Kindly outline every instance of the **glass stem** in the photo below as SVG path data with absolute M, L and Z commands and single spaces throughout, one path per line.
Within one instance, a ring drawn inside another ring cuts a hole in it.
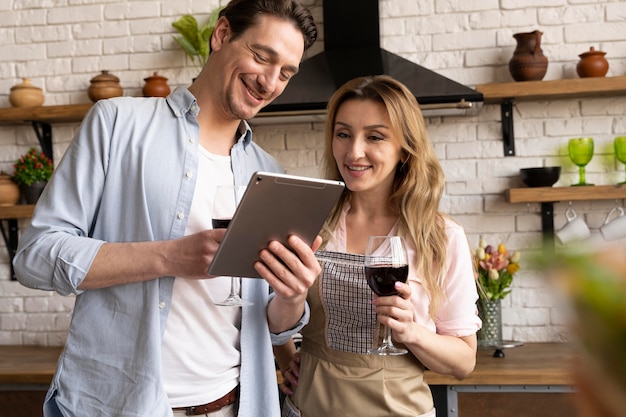
M 392 337 L 391 330 L 389 327 L 385 326 L 385 334 L 382 345 L 383 346 L 393 347 Z
M 580 166 L 579 169 L 579 183 L 582 184 L 586 184 L 585 167 L 586 166 Z
M 235 297 L 239 294 L 236 293 L 236 279 L 235 277 L 231 277 L 230 296 L 231 297 Z

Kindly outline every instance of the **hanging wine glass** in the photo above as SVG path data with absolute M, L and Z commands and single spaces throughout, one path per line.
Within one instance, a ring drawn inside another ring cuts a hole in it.
M 212 222 L 213 228 L 227 228 L 236 210 L 236 208 L 245 190 L 246 186 L 223 185 L 219 185 L 216 190 L 213 205 Z M 220 302 L 214 304 L 221 306 L 248 306 L 253 304 L 252 302 L 242 299 L 239 294 L 241 286 L 241 277 L 231 277 L 230 282 L 230 292 L 227 298 Z
M 408 257 L 405 243 L 403 238 L 399 236 L 371 236 L 368 241 L 365 256 L 365 271 L 368 284 L 375 293 L 380 296 L 388 296 L 398 294 L 395 288 L 395 281 L 406 282 L 408 277 Z M 385 326 L 385 335 L 381 346 L 369 350 L 368 354 L 385 355 L 400 355 L 408 353 L 407 349 L 402 349 L 395 347 L 392 341 L 391 329 Z
M 571 185 L 575 186 L 594 185 L 586 182 L 585 171 L 585 167 L 592 159 L 594 151 L 594 143 L 592 138 L 588 137 L 589 138 L 574 138 L 569 140 L 568 145 L 568 154 L 573 163 L 579 167 L 579 183 Z
M 626 184 L 626 136 L 617 136 L 614 140 L 614 149 L 616 158 L 622 163 L 625 164 L 625 181 L 620 182 L 617 184 Z

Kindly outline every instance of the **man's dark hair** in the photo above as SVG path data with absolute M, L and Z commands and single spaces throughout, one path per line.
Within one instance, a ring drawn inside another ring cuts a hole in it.
M 257 23 L 258 17 L 263 14 L 268 14 L 287 21 L 293 22 L 296 27 L 302 32 L 304 39 L 304 50 L 308 49 L 317 39 L 317 29 L 310 11 L 296 0 L 231 0 L 220 13 L 220 17 L 224 15 L 228 19 L 234 39 L 238 38 L 246 30 Z

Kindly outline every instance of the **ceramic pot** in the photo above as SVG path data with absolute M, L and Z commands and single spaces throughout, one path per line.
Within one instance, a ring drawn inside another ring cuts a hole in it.
M 17 204 L 20 198 L 20 191 L 19 187 L 12 179 L 7 173 L 1 172 L 0 175 L 0 206 L 11 206 Z
M 537 81 L 542 80 L 546 73 L 548 64 L 548 60 L 541 48 L 541 40 L 542 32 L 535 30 L 536 31 L 525 33 L 517 33 L 512 36 L 517 40 L 517 45 L 512 58 L 509 62 L 509 70 L 512 76 L 515 81 Z
M 20 190 L 26 204 L 36 204 L 47 183 L 48 182 L 42 181 L 38 181 L 28 185 L 23 185 L 25 184 L 20 185 Z
M 29 78 L 22 78 L 23 82 L 12 87 L 11 86 L 9 98 L 11 105 L 15 107 L 33 107 L 42 105 L 44 101 L 44 97 L 41 88 L 33 86 Z
M 606 53 L 602 51 L 597 51 L 591 46 L 589 51 L 579 55 L 580 59 L 576 67 L 577 74 L 582 78 L 589 77 L 604 77 L 608 71 L 609 67 L 609 64 L 605 57 Z
M 90 99 L 94 102 L 103 99 L 122 96 L 123 90 L 119 83 L 119 78 L 111 74 L 108 71 L 104 70 L 100 74 L 94 77 L 90 81 L 90 86 L 87 93 Z
M 167 97 L 170 93 L 170 88 L 167 83 L 168 79 L 162 76 L 158 75 L 158 73 L 154 71 L 153 75 L 144 79 L 145 83 L 142 92 L 144 97 Z

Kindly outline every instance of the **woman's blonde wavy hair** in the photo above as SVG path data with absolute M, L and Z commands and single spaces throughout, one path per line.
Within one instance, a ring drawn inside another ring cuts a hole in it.
M 403 84 L 388 76 L 381 75 L 356 78 L 347 82 L 338 89 L 331 98 L 327 107 L 327 120 L 325 130 L 325 152 L 322 164 L 326 179 L 342 180 L 332 150 L 333 134 L 337 112 L 342 103 L 349 100 L 371 100 L 383 104 L 387 110 L 394 134 L 399 138 L 403 153 L 403 162 L 398 164 L 389 203 L 392 208 L 396 208 L 399 216 L 399 234 L 414 242 L 416 250 L 415 264 L 428 292 L 430 299 L 429 315 L 434 319 L 438 308 L 444 296 L 442 286 L 442 273 L 446 260 L 447 236 L 445 232 L 443 215 L 438 209 L 445 185 L 444 173 L 427 134 L 423 117 L 416 98 Z M 329 240 L 341 214 L 343 205 L 350 200 L 351 192 L 346 188 L 323 228 L 321 233 L 325 244 Z

